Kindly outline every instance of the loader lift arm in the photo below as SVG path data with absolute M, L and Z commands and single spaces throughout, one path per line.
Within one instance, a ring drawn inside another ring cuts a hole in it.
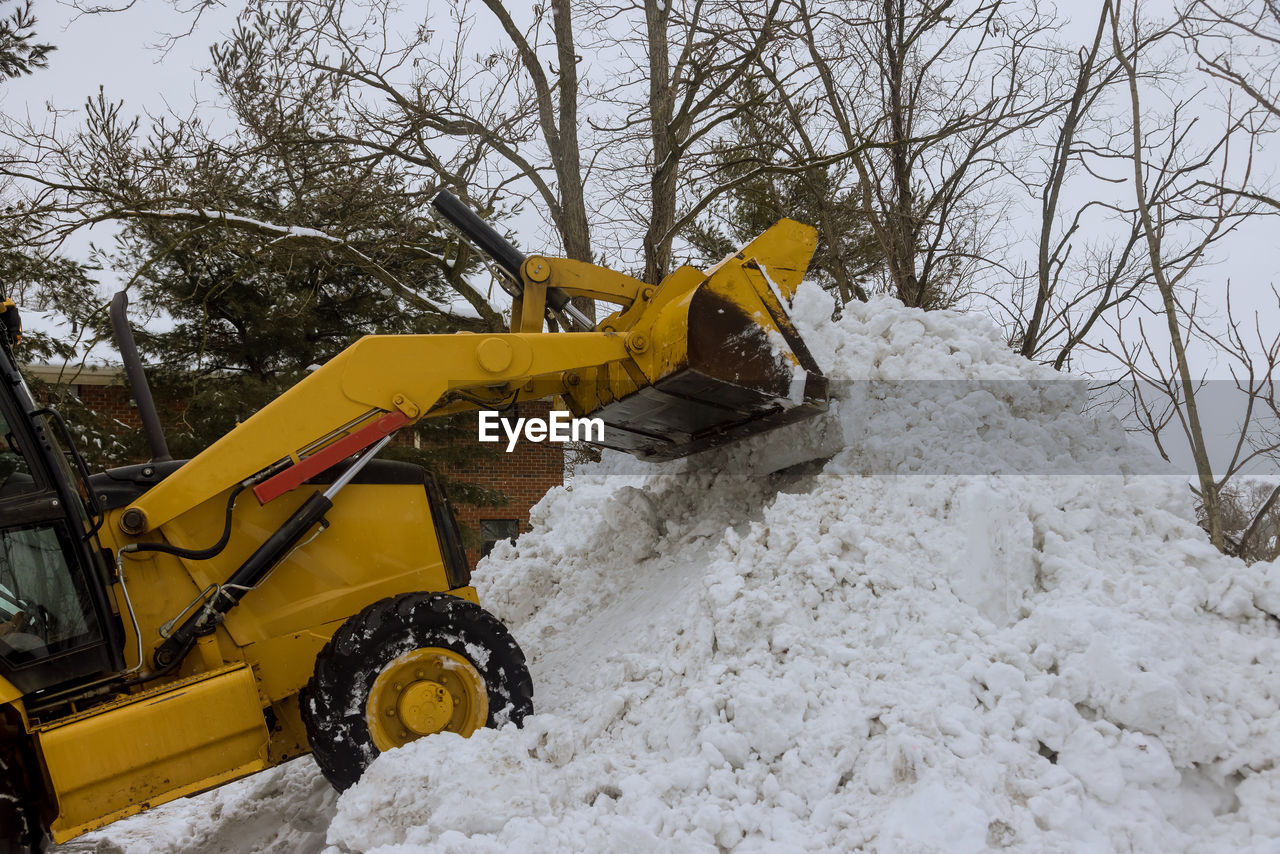
M 432 335 L 366 335 L 132 503 L 119 520 L 123 532 L 136 537 L 159 527 L 235 483 L 254 479 L 264 500 L 305 479 L 305 474 L 363 447 L 355 435 L 378 439 L 375 423 L 395 429 L 423 418 L 559 395 L 577 416 L 601 415 L 610 430 L 605 445 L 652 458 L 675 457 L 813 414 L 826 405 L 826 381 L 781 305 L 798 287 L 818 239 L 810 227 L 785 219 L 707 272 L 683 266 L 657 287 L 587 262 L 518 254 L 514 247 L 493 248 L 497 234 L 453 199 L 468 236 L 474 236 L 518 282 L 507 283 L 515 297 L 511 333 Z M 619 306 L 591 332 L 541 333 L 548 310 L 560 310 L 577 295 Z
M 486 402 L 498 407 L 537 377 L 540 391 L 555 383 L 557 374 L 627 358 L 623 336 L 616 333 L 574 333 L 562 335 L 519 334 L 366 336 L 255 414 L 142 496 L 120 517 L 134 535 L 155 529 L 226 488 L 261 472 L 283 471 L 392 413 L 402 413 L 404 425 L 423 417 L 474 408 Z
M 134 537 L 152 531 L 235 483 L 253 480 L 263 501 L 304 480 L 306 475 L 372 443 L 381 435 L 424 418 L 489 407 L 499 408 L 517 400 L 561 396 L 576 416 L 600 415 L 609 429 L 604 445 L 652 458 L 672 458 L 811 415 L 826 405 L 826 382 L 782 307 L 800 282 L 817 242 L 813 228 L 785 219 L 707 272 L 682 266 L 656 286 L 590 263 L 535 255 L 525 258 L 446 192 L 436 205 L 496 259 L 513 281 L 505 285 L 515 297 L 510 333 L 481 334 L 365 336 L 138 498 L 121 516 L 120 529 Z M 577 295 L 618 305 L 592 332 L 542 332 L 547 311 L 565 311 Z

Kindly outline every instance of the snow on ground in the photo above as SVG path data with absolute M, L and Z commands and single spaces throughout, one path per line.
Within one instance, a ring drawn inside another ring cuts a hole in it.
M 1010 354 L 980 317 L 911 311 L 888 299 L 854 306 L 833 326 L 823 295 L 802 288 L 795 313 L 815 356 L 834 379 L 891 381 L 835 383 L 838 399 L 827 417 L 641 474 L 604 474 L 613 461 L 551 493 L 535 508 L 534 531 L 495 551 L 475 574 L 483 602 L 506 621 L 530 658 L 538 712 L 522 728 L 432 737 L 381 756 L 359 784 L 335 799 L 308 759 L 121 823 L 85 841 L 105 851 L 550 852 L 868 851 L 873 852 L 1279 852 L 1280 833 L 1280 564 L 1245 566 L 1216 554 L 1195 526 L 1183 478 L 1149 475 L 1154 463 L 1129 447 L 1115 421 L 1084 414 L 1081 388 Z M 817 454 L 834 454 L 825 465 L 761 474 Z M 917 387 L 893 381 L 950 379 Z

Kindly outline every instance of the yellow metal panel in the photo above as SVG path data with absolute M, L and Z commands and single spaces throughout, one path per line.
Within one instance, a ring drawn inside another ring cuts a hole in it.
M 124 555 L 121 564 L 143 640 L 143 659 L 149 661 L 153 650 L 162 640 L 159 631 L 161 625 L 176 615 L 194 599 L 199 590 L 178 557 L 154 552 L 143 552 Z M 126 634 L 124 649 L 126 665 L 131 667 L 137 664 L 137 637 L 133 631 L 132 621 L 126 617 L 123 621 Z M 112 589 L 123 614 L 127 608 L 121 586 L 118 582 Z M 204 531 L 199 546 L 207 545 L 216 535 Z
M 57 843 L 142 810 L 265 768 L 268 736 L 252 671 L 243 665 L 182 681 L 170 687 L 102 707 L 36 730 L 37 742 L 57 798 L 60 813 L 50 828 Z
M 653 384 L 688 365 L 690 337 L 698 332 L 690 328 L 689 313 L 694 294 L 703 289 L 711 289 L 727 301 L 739 307 L 741 312 L 763 330 L 773 330 L 777 326 L 765 302 L 778 303 L 758 270 L 748 270 L 737 255 L 717 264 L 709 275 L 690 267 L 682 267 L 668 276 L 643 315 L 634 318 L 637 322 L 635 330 L 648 338 L 648 347 L 633 357 L 642 370 Z M 799 259 L 786 255 L 787 247 L 775 245 L 777 239 L 788 235 L 792 229 L 779 230 L 781 223 L 749 245 L 779 264 L 774 269 L 793 289 L 798 280 L 791 265 L 799 261 L 801 276 L 811 250 L 802 245 L 794 250 L 804 256 Z M 621 398 L 635 389 L 623 390 L 614 382 L 615 396 Z M 779 305 L 776 312 L 785 318 L 785 313 Z M 797 223 L 791 223 L 801 229 L 809 229 Z M 621 320 L 631 319 L 625 313 Z
M 468 336 L 429 335 L 366 336 L 346 351 L 351 356 L 342 377 L 342 388 L 349 398 L 374 406 L 398 393 L 403 393 L 426 409 L 448 389 L 472 388 L 500 380 L 511 380 L 518 384 L 531 377 L 605 363 L 628 357 L 621 336 L 603 333 L 530 333 Z M 480 362 L 479 351 L 494 338 L 504 341 L 511 348 L 511 362 L 500 372 L 495 372 Z
M 0 704 L 6 704 L 16 700 L 20 700 L 23 696 L 22 692 L 15 687 L 6 679 L 0 676 Z
M 449 594 L 464 599 L 478 605 L 479 603 L 478 595 L 474 587 L 469 586 L 465 587 L 457 588 L 448 591 Z
M 406 591 L 444 591 L 449 586 L 426 491 L 421 484 L 354 484 L 341 491 L 326 517 L 331 525 L 292 553 L 227 618 L 221 629 L 238 647 L 308 630 L 330 621 L 345 618 L 376 599 Z M 229 542 L 221 554 L 208 560 L 187 560 L 154 552 L 124 553 L 122 563 L 145 645 L 144 658 L 160 643 L 160 626 L 180 613 L 204 588 L 225 580 L 318 487 L 306 485 L 262 506 L 247 491 L 238 498 Z M 204 548 L 214 541 L 225 524 L 226 491 L 166 523 L 162 532 L 167 543 L 187 548 Z M 137 656 L 131 621 L 126 620 L 126 655 L 131 665 Z M 242 657 L 225 647 L 221 650 L 225 660 Z M 117 601 L 124 599 L 117 586 Z
M 244 651 L 246 660 L 252 664 L 258 676 L 263 694 L 272 702 L 278 702 L 300 690 L 310 678 L 314 670 L 316 656 L 331 637 L 348 617 L 344 617 L 317 626 L 312 629 L 278 637 L 249 645 Z M 477 593 L 473 587 L 468 586 L 447 591 L 451 595 L 479 604 Z M 436 590 L 440 588 L 420 588 L 424 590 Z M 395 592 L 414 592 L 408 590 Z
M 623 331 L 646 324 L 651 325 L 659 312 L 667 304 L 684 298 L 706 279 L 707 275 L 702 270 L 683 264 L 667 276 L 647 301 L 639 300 L 611 321 L 613 328 Z
M 232 430 L 179 470 L 149 490 L 131 506 L 146 513 L 145 530 L 152 530 L 251 474 L 293 453 L 337 427 L 347 423 L 370 411 L 370 406 L 347 398 L 342 392 L 341 379 L 351 352 L 350 347 Z M 388 397 L 383 408 L 391 411 L 394 406 Z
M 346 619 L 339 619 L 318 626 L 313 630 L 299 632 L 252 644 L 245 648 L 246 660 L 252 663 L 259 676 L 262 690 L 265 696 L 274 703 L 298 692 L 313 675 L 316 656 Z
M 449 587 L 426 490 L 419 484 L 354 484 L 345 487 L 326 516 L 330 526 L 299 547 L 228 615 L 223 627 L 238 646 L 305 631 L 333 620 L 345 618 L 376 599 L 406 591 L 443 591 Z M 247 491 L 238 497 L 230 539 L 222 552 L 209 560 L 187 560 L 154 552 L 126 553 L 122 562 L 146 646 L 145 658 L 160 641 L 159 626 L 179 614 L 204 588 L 225 581 L 318 487 L 306 485 L 262 506 Z M 224 525 L 226 496 L 224 492 L 170 521 L 162 530 L 167 543 L 187 548 L 203 548 L 215 539 Z M 125 621 L 129 637 L 125 650 L 131 665 L 136 651 L 131 623 Z
M 631 394 L 638 390 L 640 386 L 634 381 L 630 374 L 624 367 L 624 363 L 612 363 L 606 367 L 611 398 L 621 398 Z
M 520 308 L 518 313 L 513 308 L 513 331 L 521 333 L 537 333 L 542 331 L 546 307 L 547 287 L 546 283 L 532 282 L 527 282 L 520 300 Z
M 618 272 L 586 262 L 559 258 L 543 260 L 549 267 L 548 286 L 560 288 L 573 296 L 581 296 L 627 306 L 633 303 L 646 284 L 639 280 Z
M 673 294 L 674 298 L 664 302 L 658 311 L 644 316 L 648 324 L 643 324 L 638 328 L 647 332 L 651 342 L 649 348 L 636 359 L 651 382 L 659 379 L 685 366 L 688 358 L 688 321 L 689 305 L 696 287 L 682 292 Z
M 331 527 L 317 533 L 313 541 L 300 547 L 230 613 L 215 635 L 223 661 L 249 660 L 259 666 L 265 694 L 275 701 L 297 690 L 311 674 L 315 654 L 341 622 L 376 599 L 411 591 L 447 591 L 448 581 L 426 491 L 420 484 L 354 484 L 342 491 L 327 516 Z M 231 535 L 224 551 L 211 560 L 191 561 L 153 552 L 124 555 L 123 566 L 144 640 L 144 657 L 147 661 L 161 640 L 160 625 L 175 617 L 209 584 L 223 581 L 317 487 L 305 486 L 261 507 L 245 492 L 237 502 Z M 163 530 L 167 542 L 189 548 L 206 547 L 222 527 L 227 496 L 225 492 L 169 522 Z M 128 638 L 125 649 L 130 665 L 136 657 L 131 621 L 125 621 Z M 193 653 L 187 663 L 195 667 L 202 659 Z
M 300 546 L 226 617 L 225 627 L 237 644 L 243 645 L 306 630 L 329 621 L 345 618 L 376 599 L 406 591 L 444 591 L 449 586 L 436 536 L 427 494 L 421 484 L 350 484 L 336 498 L 333 508 L 325 515 L 330 524 L 310 542 Z M 224 580 L 317 486 L 305 486 L 260 508 L 250 498 L 237 514 L 236 528 L 225 553 L 216 560 L 183 562 L 199 588 Z M 191 539 L 208 539 L 211 527 L 192 525 Z M 170 525 L 187 522 L 183 517 Z
M 802 280 L 817 244 L 817 233 L 814 228 L 790 219 L 784 218 L 757 237 L 735 254 L 723 260 L 708 271 L 708 277 L 733 262 L 753 259 L 766 270 L 770 278 L 782 293 L 783 297 L 790 300 Z

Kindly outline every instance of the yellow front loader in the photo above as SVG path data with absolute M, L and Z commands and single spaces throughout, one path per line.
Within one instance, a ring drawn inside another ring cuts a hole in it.
M 35 404 L 14 364 L 9 334 L 0 347 L 0 761 L 0 850 L 34 851 L 169 800 L 199 792 L 309 752 L 338 789 L 352 785 L 378 753 L 440 731 L 461 733 L 521 720 L 532 711 L 532 686 L 523 654 L 502 623 L 479 606 L 452 511 L 432 476 L 418 466 L 373 459 L 398 430 L 426 418 L 467 410 L 504 408 L 517 400 L 556 397 L 574 416 L 601 418 L 607 427 L 601 444 L 653 460 L 678 457 L 811 415 L 826 406 L 826 382 L 785 313 L 816 244 L 813 230 L 786 219 L 709 271 L 681 267 L 656 286 L 588 263 L 535 256 L 524 258 L 454 198 L 442 192 L 435 206 L 498 262 L 514 299 L 510 334 L 366 336 L 190 461 L 170 461 L 118 296 L 113 309 L 119 343 L 153 452 L 151 462 L 90 475 L 58 413 Z M 613 304 L 618 310 L 592 325 L 569 302 L 578 295 Z M 545 332 L 548 318 L 593 331 Z

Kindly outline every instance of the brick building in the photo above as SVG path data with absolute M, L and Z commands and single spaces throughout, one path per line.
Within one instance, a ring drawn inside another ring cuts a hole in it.
M 549 442 L 533 443 L 521 440 L 510 454 L 505 451 L 505 438 L 490 457 L 462 466 L 453 466 L 444 472 L 447 476 L 501 492 L 508 500 L 507 505 L 479 507 L 454 501 L 455 512 L 462 529 L 475 532 L 479 546 L 468 549 L 468 558 L 472 563 L 497 540 L 512 538 L 529 529 L 529 509 L 553 487 L 563 485 L 565 461 L 563 445 Z M 546 417 L 551 408 L 549 403 L 539 401 L 519 404 L 519 416 Z M 464 440 L 475 441 L 478 434 L 478 414 L 470 414 L 463 431 Z
M 529 529 L 529 510 L 550 488 L 563 484 L 565 458 L 563 445 L 548 442 L 532 443 L 521 441 L 511 453 L 505 453 L 505 442 L 484 459 L 464 465 L 454 465 L 441 472 L 449 478 L 487 488 L 505 496 L 507 503 L 494 506 L 481 506 L 453 501 L 455 513 L 463 530 L 468 559 L 472 566 L 498 540 L 510 538 Z M 28 376 L 50 384 L 67 384 L 88 409 L 135 429 L 142 428 L 137 408 L 122 370 L 116 368 L 33 365 L 24 369 Z M 520 403 L 520 416 L 545 416 L 551 409 L 549 402 Z M 473 414 L 456 435 L 456 441 L 476 441 L 478 417 Z

